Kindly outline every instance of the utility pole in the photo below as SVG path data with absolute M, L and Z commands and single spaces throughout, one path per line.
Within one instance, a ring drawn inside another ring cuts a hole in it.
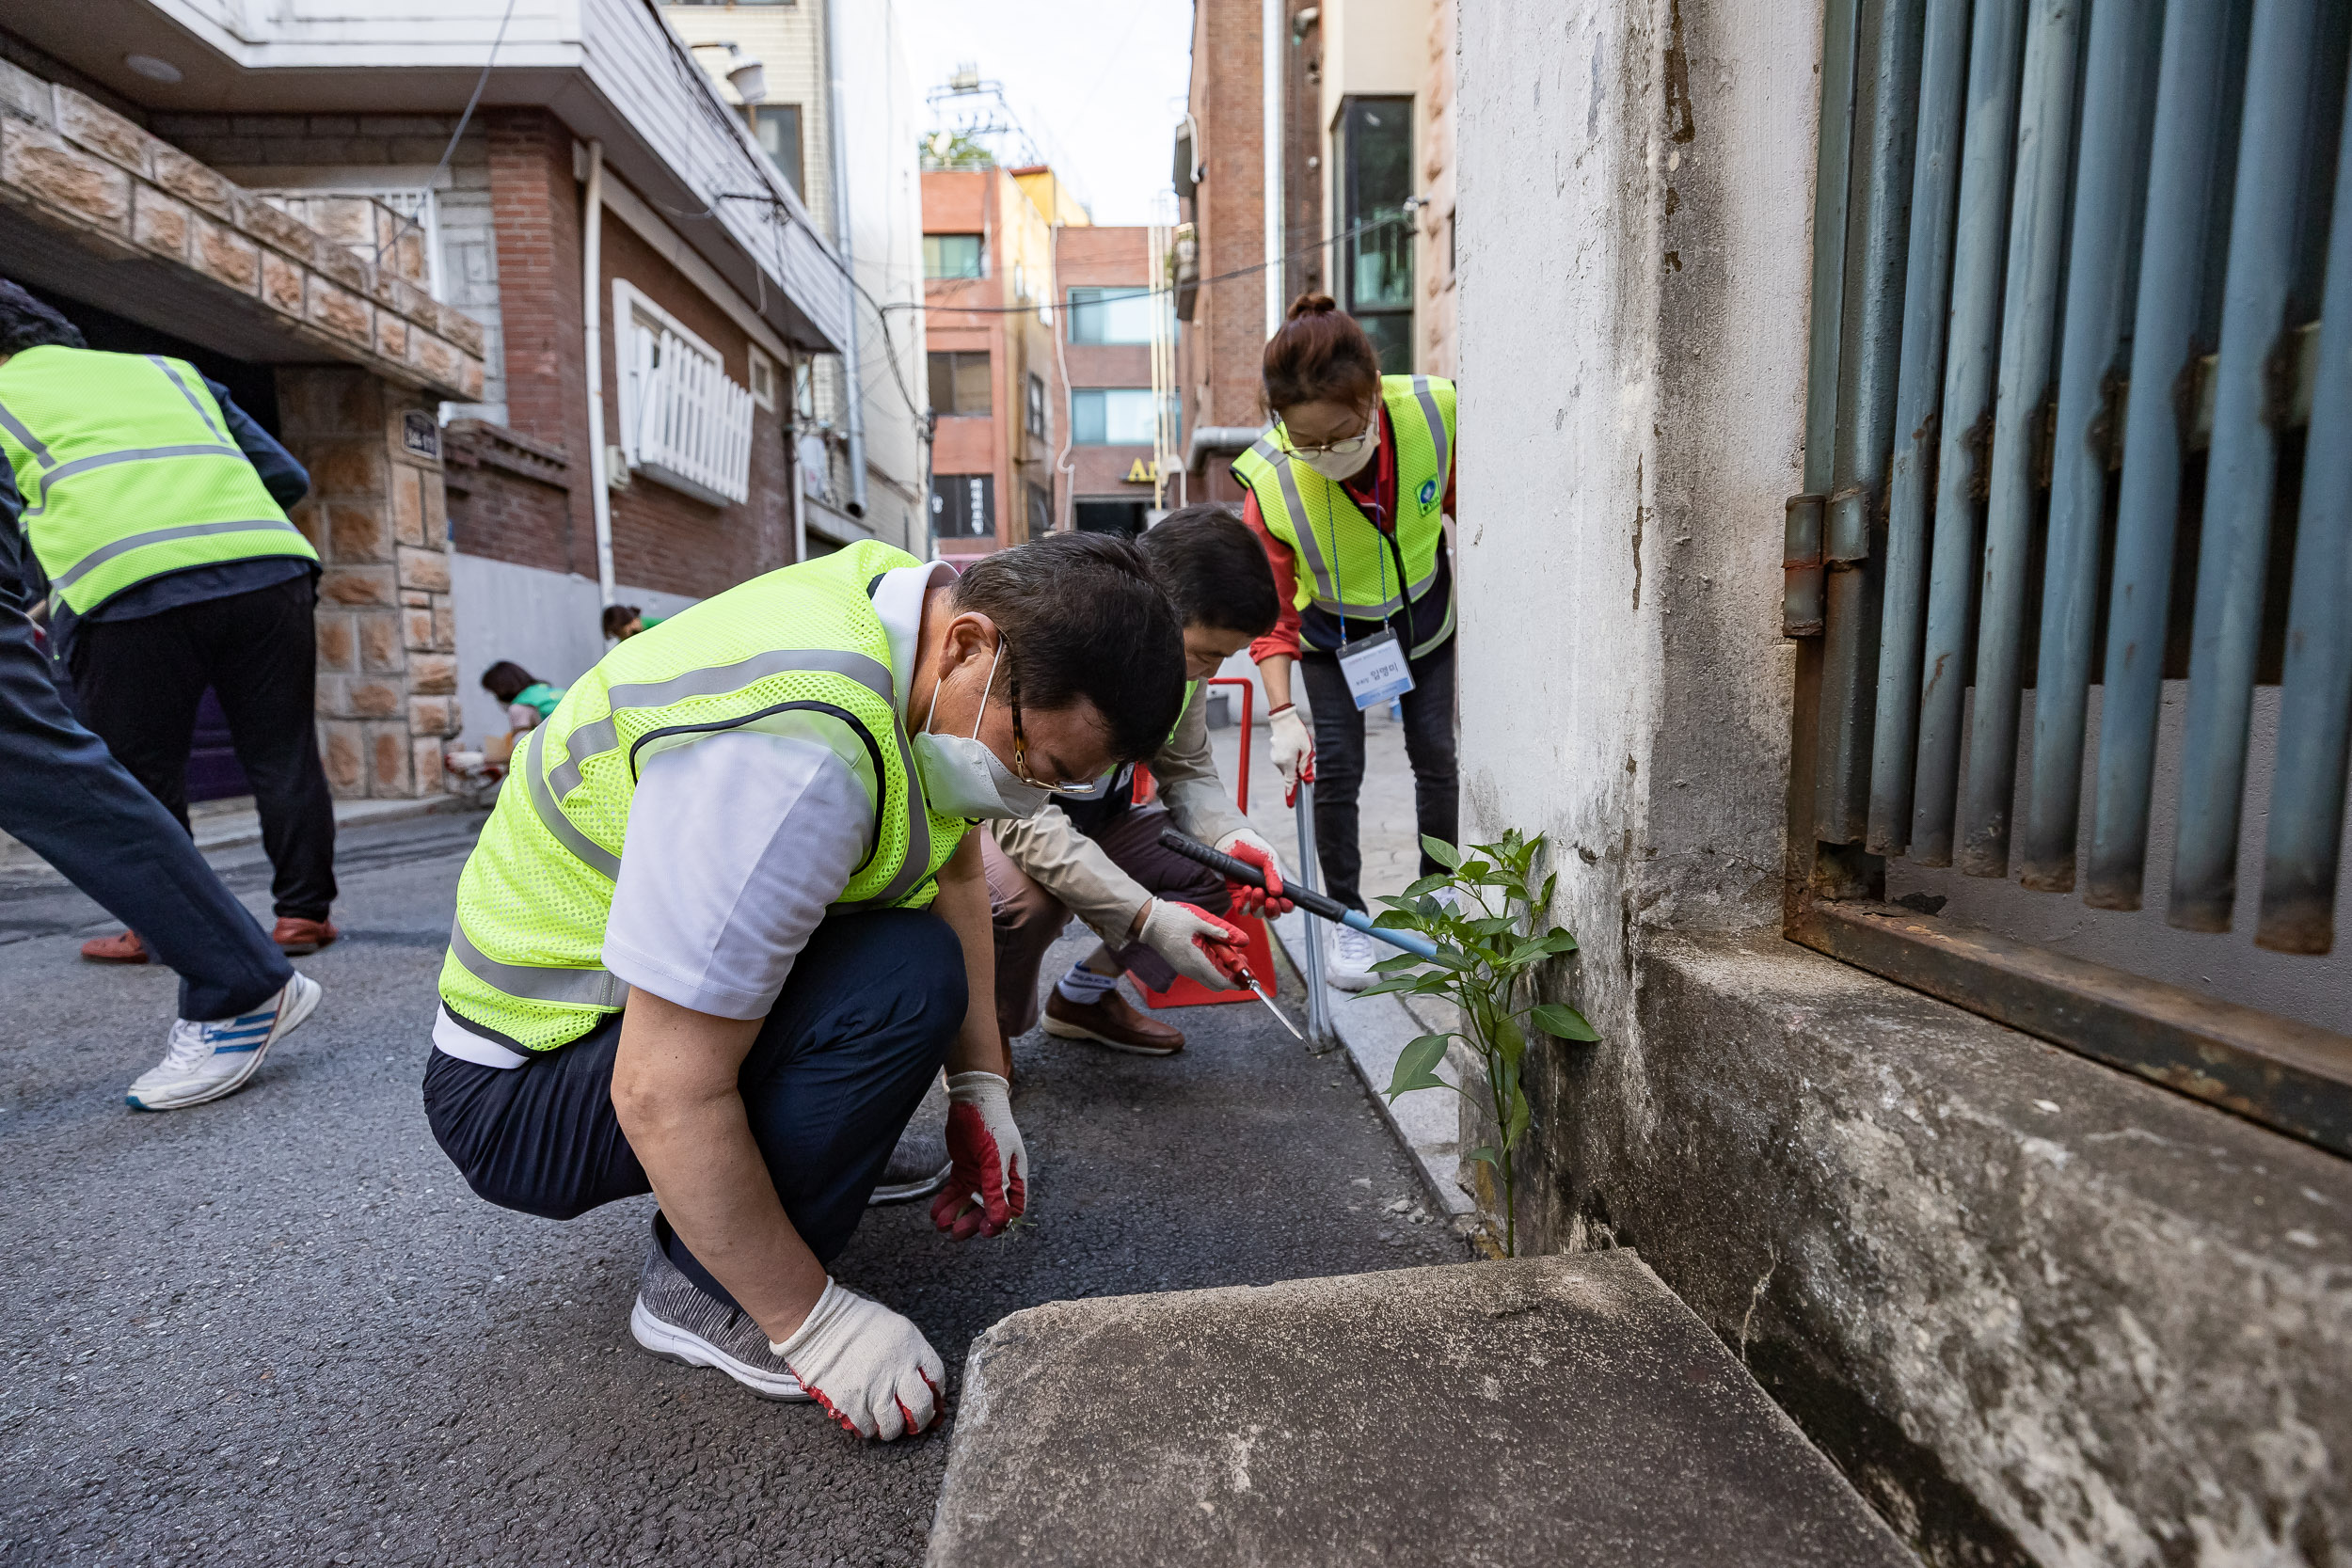
M 1263 0 L 1263 63 L 1266 335 L 1269 341 L 1281 327 L 1287 302 L 1284 295 L 1285 223 L 1283 210 L 1283 150 L 1282 146 L 1285 0 Z
M 855 251 L 851 227 L 848 152 L 846 145 L 846 98 L 843 54 L 838 35 L 843 7 L 840 0 L 827 0 L 824 17 L 832 136 L 833 195 L 835 241 L 843 273 L 848 324 L 842 356 L 847 404 L 850 493 L 847 508 L 851 515 L 863 519 L 867 510 L 867 481 L 859 341 L 859 299 L 855 275 Z

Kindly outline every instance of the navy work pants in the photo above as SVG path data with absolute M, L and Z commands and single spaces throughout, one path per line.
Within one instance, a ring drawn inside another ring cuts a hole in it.
M 967 990 L 961 948 L 947 923 L 927 911 L 882 911 L 830 917 L 812 934 L 742 1066 L 738 1082 L 753 1133 L 790 1223 L 819 1259 L 829 1264 L 847 1243 L 904 1127 L 946 1058 L 966 1013 Z M 616 1118 L 610 1092 L 623 1016 L 615 1014 L 586 1036 L 516 1069 L 485 1067 L 433 1051 L 424 1080 L 424 1104 L 435 1137 L 480 1196 L 503 1207 L 559 1221 L 652 1189 Z M 723 1301 L 730 1296 L 670 1232 L 664 1239 L 674 1263 Z
M 1335 655 L 1308 649 L 1298 662 L 1313 718 L 1316 746 L 1314 804 L 1318 858 L 1327 895 L 1352 910 L 1366 910 L 1359 886 L 1361 868 L 1359 797 L 1365 769 L 1365 725 Z M 1416 686 L 1401 697 L 1404 736 L 1414 784 L 1418 832 L 1458 846 L 1458 763 L 1454 728 L 1456 641 L 1450 637 L 1438 650 L 1407 663 Z M 1443 869 L 1423 851 L 1419 875 L 1429 876 Z
M 119 621 L 81 620 L 75 627 L 67 657 L 83 715 L 121 762 L 183 824 L 186 819 L 186 771 L 199 706 L 208 685 L 218 696 L 237 757 L 253 789 L 265 851 L 274 868 L 275 913 L 324 922 L 336 895 L 334 804 L 319 754 L 316 719 L 315 585 L 307 574 L 284 582 Z
M 181 975 L 180 1016 L 200 1022 L 233 1017 L 261 1006 L 289 983 L 293 973 L 284 957 L 203 860 L 182 825 L 68 710 L 24 614 L 0 607 L 0 829 L 23 841 L 104 909 L 137 931 L 153 953 Z

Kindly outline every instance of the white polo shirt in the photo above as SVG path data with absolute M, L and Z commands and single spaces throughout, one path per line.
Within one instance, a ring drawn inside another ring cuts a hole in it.
M 604 942 L 603 964 L 624 981 L 689 1009 L 738 1020 L 761 1019 L 772 1007 L 801 950 L 858 867 L 872 830 L 872 809 L 854 773 L 832 751 L 816 741 L 737 729 L 663 751 L 645 765 L 636 789 Z M 876 587 L 872 603 L 888 640 L 898 708 L 913 731 L 924 717 L 906 713 L 925 594 L 936 582 L 953 580 L 953 567 L 932 562 L 891 570 Z M 466 1028 L 443 1009 L 436 1022 L 435 1046 L 461 1059 L 494 1067 L 519 1067 L 528 1059 Z

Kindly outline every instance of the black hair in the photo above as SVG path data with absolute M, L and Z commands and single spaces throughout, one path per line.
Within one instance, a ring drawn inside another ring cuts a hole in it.
M 955 610 L 985 613 L 1003 634 L 1011 696 L 1032 712 L 1063 709 L 1087 700 L 1100 715 L 1118 762 L 1137 761 L 1157 752 L 1179 717 L 1184 696 L 1184 658 L 1180 621 L 1137 546 L 1124 538 L 1097 533 L 1060 532 L 983 557 L 961 575 L 953 589 Z
M 11 281 L 0 279 L 0 355 L 11 356 L 40 346 L 87 347 L 87 341 L 79 328 L 50 306 L 38 299 Z
M 1279 618 L 1280 605 L 1264 548 L 1230 503 L 1196 504 L 1171 512 L 1136 542 L 1184 627 L 1202 626 L 1260 637 L 1270 631 Z
M 500 660 L 486 669 L 481 679 L 481 686 L 502 703 L 512 704 L 520 692 L 538 682 L 536 677 L 513 661 Z
M 614 604 L 604 607 L 601 615 L 602 633 L 607 639 L 620 640 L 628 625 L 643 618 L 640 606 Z

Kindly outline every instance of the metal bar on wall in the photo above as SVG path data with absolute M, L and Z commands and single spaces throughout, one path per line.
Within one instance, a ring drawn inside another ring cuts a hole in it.
M 2347 784 L 2347 749 L 2352 746 L 2352 114 L 2345 115 L 2337 166 L 2311 428 L 2333 436 L 2310 442 L 2306 451 L 2283 671 L 2276 771 L 2273 785 L 2257 943 L 2282 952 L 2323 955 L 2333 948 L 2333 916 Z
M 1940 866 L 1951 863 L 1968 624 L 1978 557 L 1974 483 L 1978 449 L 1992 410 L 2011 158 L 2024 35 L 2025 0 L 1979 0 L 1973 24 L 1951 297 L 1950 325 L 1940 425 L 1935 510 L 1922 669 L 1910 857 L 1918 865 Z
M 1876 855 L 1900 855 L 1907 847 L 1911 806 L 1937 402 L 1943 379 L 1969 40 L 1969 0 L 1929 0 L 1925 19 L 1895 422 L 1896 438 L 1888 480 L 1888 521 L 1866 849 Z
M 1822 628 L 1821 510 L 1829 485 L 1835 449 L 1836 388 L 1853 103 L 1854 39 L 1858 0 L 1828 0 L 1823 12 L 1823 60 L 1814 207 L 1804 483 L 1806 493 L 1788 501 L 1784 518 L 1784 636 L 1803 638 L 1819 635 Z
M 2002 341 L 1985 522 L 1974 699 L 1954 863 L 1967 876 L 2006 877 L 2016 772 L 2027 573 L 2036 499 L 2035 472 L 2055 356 L 2055 328 L 2060 292 L 2081 7 L 2074 0 L 2033 0 L 2027 29 L 2009 241 Z
M 2168 0 L 2165 10 L 2130 366 L 2132 388 L 2123 416 L 2123 459 L 2105 657 L 2090 854 L 2083 898 L 2093 909 L 2137 910 L 2141 901 L 2172 568 L 2185 449 L 2180 406 L 2203 348 L 2197 339 L 2206 248 L 2202 237 L 2213 217 L 2230 72 L 2228 40 L 2234 0 Z
M 1870 523 L 1884 483 L 1893 436 L 1917 95 L 1922 0 L 1864 0 L 1859 18 L 1854 126 L 1832 483 L 1824 527 L 1825 619 L 1815 816 L 1817 838 L 1844 845 L 1862 838 L 1867 816 L 1866 773 L 1870 746 L 1879 594 Z
M 2252 22 L 2215 393 L 2215 417 L 2200 549 L 2185 736 L 2180 777 L 2180 821 L 2167 915 L 2169 924 L 2189 930 L 2224 931 L 2231 926 L 2248 741 L 2278 456 L 2273 366 L 2290 325 L 2284 315 L 2293 275 L 2304 137 L 2314 79 L 2321 0 L 2257 0 Z
M 2139 187 L 2147 100 L 2155 64 L 2155 11 L 2147 5 L 2109 4 L 2093 8 L 2088 40 L 2057 408 L 2028 789 L 2021 847 L 2023 885 L 2038 891 L 2071 892 L 2075 881 L 2083 759 L 2101 564 L 2103 520 L 2121 355 L 2131 310 L 2129 258 Z

